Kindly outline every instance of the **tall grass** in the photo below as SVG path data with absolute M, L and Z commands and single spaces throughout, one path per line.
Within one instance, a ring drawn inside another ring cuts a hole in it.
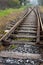
M 17 9 L 15 8 L 16 9 L 11 8 L 3 10 L 0 10 L 0 17 L 8 15 L 13 12 L 20 12 L 26 8 L 26 6 L 21 6 L 21 7 Z

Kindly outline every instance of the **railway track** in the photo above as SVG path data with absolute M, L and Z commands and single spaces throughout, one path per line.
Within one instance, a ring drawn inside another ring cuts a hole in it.
M 40 44 L 43 44 L 43 16 L 42 18 L 43 14 L 43 13 L 39 13 L 40 21 Z
M 27 12 L 25 15 L 25 16 L 23 16 L 23 18 L 19 21 L 11 28 L 11 30 L 5 35 L 0 40 L 5 47 L 6 45 L 9 46 L 7 49 L 0 52 L 0 64 L 7 64 L 7 65 L 41 65 L 42 64 L 43 65 L 43 48 L 42 48 L 43 47 L 42 45 L 40 45 L 40 18 L 39 18 L 38 9 L 34 7 L 34 8 L 30 8 L 30 11 Z M 13 45 L 14 48 L 13 49 L 11 48 L 12 46 Z M 10 46 L 9 45 L 10 45 Z M 16 47 L 15 47 L 16 46 Z

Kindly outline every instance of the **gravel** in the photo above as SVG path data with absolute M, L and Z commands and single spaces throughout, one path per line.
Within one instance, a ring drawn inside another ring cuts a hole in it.
M 28 59 L 17 59 L 7 58 L 3 58 L 3 60 L 1 59 L 3 64 L 8 65 L 39 65 L 39 64 L 38 60 Z
M 35 53 L 35 54 L 39 53 L 39 47 L 30 45 L 21 45 L 23 46 L 19 46 L 13 49 L 13 52 L 17 52 L 18 50 L 18 52 L 27 53 Z

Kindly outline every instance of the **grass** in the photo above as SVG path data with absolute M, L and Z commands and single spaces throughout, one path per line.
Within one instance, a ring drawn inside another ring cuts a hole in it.
M 0 34 L 6 34 L 6 33 L 3 29 L 2 31 L 1 29 Z
M 9 49 L 11 49 L 11 50 L 17 47 L 17 46 L 13 44 L 14 45 L 9 46 L 8 50 Z
M 21 8 L 15 9 L 11 8 L 3 10 L 0 10 L 0 17 L 9 15 L 10 13 L 15 12 L 20 12 L 24 10 L 27 6 L 21 6 Z
M 32 38 L 16 38 L 13 40 L 20 40 L 23 41 L 21 40 L 26 41 L 30 41 L 34 39 Z
M 6 32 L 4 30 L 0 30 L 0 35 L 3 35 L 1 36 L 0 36 L 0 40 L 5 33 L 6 35 Z
M 21 16 L 22 11 L 25 9 L 26 9 L 27 6 L 21 6 L 21 7 L 17 9 L 18 8 L 13 9 L 13 8 L 6 9 L 4 10 L 0 10 L 0 34 L 5 34 L 5 32 L 3 31 L 5 28 L 8 22 L 9 23 L 11 21 L 12 21 L 18 17 L 20 14 Z

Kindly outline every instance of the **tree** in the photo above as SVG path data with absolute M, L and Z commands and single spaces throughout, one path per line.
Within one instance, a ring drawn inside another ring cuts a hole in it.
M 25 6 L 26 4 L 26 0 L 18 0 L 20 1 L 20 5 L 22 5 L 23 2 Z
M 18 0 L 8 0 L 8 5 L 11 7 L 15 7 L 20 5 L 20 1 Z
M 43 5 L 43 0 L 38 0 L 39 5 Z

